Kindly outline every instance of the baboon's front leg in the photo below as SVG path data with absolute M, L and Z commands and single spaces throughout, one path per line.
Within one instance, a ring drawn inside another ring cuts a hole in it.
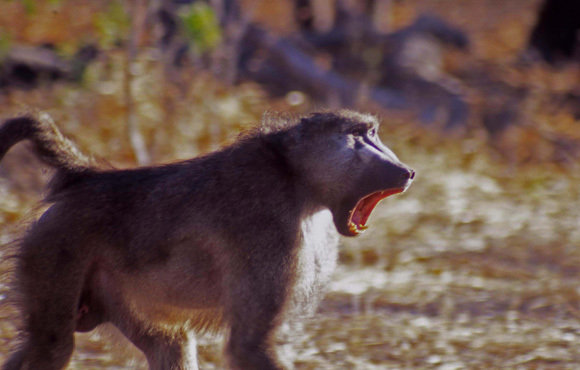
M 230 368 L 237 370 L 248 370 L 252 369 L 269 370 L 282 369 L 276 358 L 273 346 L 273 336 L 277 328 L 281 324 L 288 293 L 291 289 L 290 284 L 291 268 L 288 264 L 289 261 L 281 256 L 270 256 L 262 256 L 263 261 L 253 263 L 249 261 L 243 270 L 229 277 L 229 288 L 226 306 L 226 311 L 231 329 L 226 349 Z

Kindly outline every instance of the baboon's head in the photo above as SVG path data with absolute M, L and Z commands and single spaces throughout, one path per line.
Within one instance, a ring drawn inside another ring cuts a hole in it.
M 391 195 L 404 192 L 414 179 L 414 171 L 402 163 L 392 151 L 382 144 L 378 135 L 378 122 L 375 117 L 350 111 L 316 113 L 302 120 L 288 131 L 282 145 L 285 147 L 288 164 L 293 168 L 298 180 L 307 185 L 310 192 L 332 211 L 336 228 L 343 236 L 356 236 L 367 228 L 366 224 L 372 211 L 381 200 Z

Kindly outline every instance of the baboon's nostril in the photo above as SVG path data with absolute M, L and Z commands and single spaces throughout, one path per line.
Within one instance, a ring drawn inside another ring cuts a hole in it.
M 410 169 L 408 169 L 403 175 L 403 179 L 406 180 L 410 180 L 414 179 L 415 173 L 415 171 Z

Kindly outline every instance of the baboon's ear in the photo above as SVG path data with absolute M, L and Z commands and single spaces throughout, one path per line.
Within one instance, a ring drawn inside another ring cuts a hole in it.
M 280 131 L 268 134 L 261 135 L 261 140 L 268 156 L 272 158 L 274 162 L 278 164 L 279 168 L 285 173 L 290 174 L 294 174 L 291 157 L 292 157 L 292 150 L 296 145 L 296 140 L 292 137 L 296 134 L 290 130 L 286 130 L 284 131 Z
M 303 133 L 310 129 L 312 125 L 312 123 L 309 117 L 304 117 L 300 119 L 300 121 L 299 125 L 301 129 L 300 131 Z
M 261 137 L 263 143 L 271 150 L 281 155 L 282 155 L 288 151 L 296 141 L 294 138 L 295 133 L 290 131 L 280 131 L 267 134 L 263 134 Z
M 303 117 L 296 126 L 297 130 L 295 130 L 293 138 L 297 141 L 299 141 L 305 138 L 311 137 L 316 131 L 317 126 L 314 117 Z

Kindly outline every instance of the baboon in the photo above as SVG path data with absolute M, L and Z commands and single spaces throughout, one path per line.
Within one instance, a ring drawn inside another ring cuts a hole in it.
M 382 198 L 405 191 L 414 178 L 414 171 L 405 165 L 378 139 L 378 120 L 370 115 L 344 110 L 317 113 L 275 124 L 263 123 L 221 150 L 185 161 L 135 169 L 104 168 L 80 152 L 70 139 L 64 138 L 47 115 L 26 115 L 6 120 L 0 128 L 0 159 L 17 141 L 28 140 L 37 156 L 55 169 L 44 200 L 50 207 L 29 227 L 18 246 L 14 288 L 21 297 L 19 307 L 23 316 L 22 340 L 4 366 L 5 369 L 61 369 L 67 365 L 74 346 L 74 331 L 87 332 L 106 322 L 114 324 L 146 357 L 151 369 L 197 369 L 194 332 L 227 329 L 226 356 L 230 369 L 282 369 L 273 349 L 273 335 L 290 313 L 315 305 L 336 264 L 338 235 L 355 236 L 362 232 L 373 209 Z

